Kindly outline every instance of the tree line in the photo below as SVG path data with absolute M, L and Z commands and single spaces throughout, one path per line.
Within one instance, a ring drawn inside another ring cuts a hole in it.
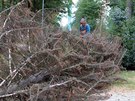
M 135 69 L 135 0 L 80 0 L 80 2 L 78 4 L 78 9 L 76 13 L 76 17 L 75 26 L 79 26 L 79 21 L 83 15 L 84 16 L 85 16 L 87 20 L 87 21 L 91 26 L 93 30 L 94 30 L 97 25 L 98 27 L 98 29 L 100 29 L 99 27 L 102 27 L 102 31 L 109 33 L 109 35 L 114 36 L 118 36 L 122 38 L 122 43 L 127 50 L 125 57 L 124 55 L 123 63 L 122 63 L 124 67 L 129 67 Z M 101 21 L 104 20 L 101 18 L 105 16 L 104 15 L 103 13 L 110 13 L 106 16 L 105 21 Z M 106 9 L 111 9 L 107 12 L 105 11 L 104 7 L 109 7 Z M 98 21 L 98 25 L 97 23 Z
M 135 23 L 134 25 L 135 21 L 135 0 L 110 0 L 111 2 L 111 7 L 110 5 L 111 9 L 110 16 L 111 19 L 109 21 L 110 25 L 109 26 L 109 32 L 113 35 L 117 35 L 121 37 L 123 41 L 123 44 L 127 50 L 127 52 L 123 60 L 123 66 L 128 67 L 134 69 L 135 69 Z

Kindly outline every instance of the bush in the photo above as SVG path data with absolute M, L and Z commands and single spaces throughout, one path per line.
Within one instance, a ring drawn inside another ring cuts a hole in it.
M 134 26 L 135 21 L 135 17 L 134 17 L 130 19 L 126 21 L 125 20 L 125 25 L 124 23 L 122 29 L 123 31 L 121 35 L 123 39 L 123 43 L 126 48 L 127 48 L 127 52 L 123 60 L 123 65 L 127 67 L 134 67 L 135 70 L 135 24 Z
M 127 49 L 126 55 L 124 56 L 123 61 L 123 66 L 129 68 L 127 67 L 131 68 L 129 67 L 134 67 L 135 70 L 135 24 L 134 26 L 135 21 L 135 17 L 130 18 L 132 19 L 128 19 L 126 18 L 126 14 L 125 10 L 122 10 L 122 9 L 118 7 L 114 7 L 111 11 L 110 13 L 110 17 L 108 19 L 109 23 L 108 24 L 108 30 L 111 35 L 120 36 L 122 38 L 124 47 Z

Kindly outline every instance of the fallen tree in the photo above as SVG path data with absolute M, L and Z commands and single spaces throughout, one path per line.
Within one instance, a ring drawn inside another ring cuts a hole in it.
M 94 95 L 92 94 L 99 94 L 105 91 L 112 83 L 119 79 L 115 75 L 120 69 L 121 60 L 125 52 L 120 42 L 120 38 L 114 38 L 110 40 L 105 37 L 101 37 L 92 34 L 87 40 L 87 45 L 84 45 L 81 39 L 76 35 L 71 34 L 73 33 L 62 32 L 59 30 L 53 30 L 52 26 L 49 25 L 44 28 L 42 28 L 36 17 L 39 14 L 35 14 L 25 7 L 24 1 L 4 11 L 0 15 L 1 19 L 0 26 L 0 63 L 0 97 L 1 101 L 5 100 L 22 101 L 30 100 L 33 101 L 67 101 L 82 101 L 92 99 Z M 51 30 L 47 30 L 51 28 Z

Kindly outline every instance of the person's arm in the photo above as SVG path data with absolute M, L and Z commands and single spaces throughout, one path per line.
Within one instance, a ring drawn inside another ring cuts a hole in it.
M 86 33 L 90 33 L 90 25 L 87 24 L 86 27 Z
M 86 33 L 86 30 L 82 30 L 82 26 L 80 26 L 80 34 L 83 35 Z
M 83 35 L 86 34 L 86 30 L 79 32 Z

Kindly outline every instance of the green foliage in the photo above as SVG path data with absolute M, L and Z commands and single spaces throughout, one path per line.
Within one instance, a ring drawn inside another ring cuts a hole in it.
M 2 0 L 0 0 L 0 13 L 2 10 Z
M 135 22 L 135 17 L 134 13 L 132 14 L 132 18 L 131 19 L 127 19 L 126 16 L 126 5 L 125 7 L 126 3 L 125 5 L 126 2 L 122 0 L 116 0 L 117 2 L 116 1 L 114 6 L 114 4 L 111 5 L 113 5 L 111 9 L 110 14 L 108 21 L 109 21 L 108 28 L 109 32 L 113 35 L 117 35 L 121 37 L 122 37 L 123 43 L 123 44 L 125 47 L 126 49 L 127 47 L 127 52 L 123 60 L 123 66 L 128 67 L 135 67 L 135 24 L 134 26 Z M 133 8 L 133 12 L 135 11 L 135 8 Z
M 64 0 L 45 0 L 45 8 L 55 8 L 60 11 L 63 12 L 65 11 L 65 6 L 66 8 L 65 2 L 62 1 Z M 36 0 L 35 3 L 36 4 L 35 7 L 33 5 L 33 9 L 39 10 L 42 9 L 42 0 Z M 35 0 L 33 0 L 33 1 L 34 1 Z
M 45 0 L 45 8 L 47 8 L 46 12 L 45 10 L 45 15 L 49 16 L 51 20 L 52 21 L 48 21 L 48 22 L 57 26 L 59 26 L 58 21 L 60 21 L 61 15 L 59 14 L 65 13 L 67 12 L 66 7 L 67 9 L 69 2 L 70 4 L 72 3 L 71 0 L 67 1 L 63 0 Z M 32 11 L 37 12 L 37 11 L 42 9 L 42 0 L 25 0 L 25 1 L 27 5 Z M 0 9 L 1 7 L 0 11 L 2 11 L 4 9 L 8 8 L 13 5 L 17 4 L 19 2 L 23 0 L 5 0 L 4 1 L 4 5 L 1 0 L 0 1 Z M 31 3 L 27 2 L 30 1 L 31 1 Z M 12 1 L 12 3 L 10 2 Z
M 66 0 L 45 0 L 45 8 L 59 8 L 62 10 L 60 11 L 65 10 L 65 2 L 62 2 Z M 29 6 L 33 6 L 31 8 L 34 10 L 38 10 L 42 9 L 42 0 L 30 0 L 31 1 L 32 3 L 32 5 L 29 4 Z M 4 2 L 4 8 L 3 9 L 10 7 L 12 5 L 16 4 L 22 0 L 3 0 Z M 0 7 L 2 10 L 2 4 L 3 6 L 2 1 L 2 0 L 0 0 Z M 24 0 L 27 2 L 30 1 L 28 0 Z
M 75 15 L 76 19 L 75 24 L 77 26 L 79 26 L 80 20 L 83 16 L 86 17 L 87 21 L 91 26 L 92 31 L 95 27 L 96 25 L 96 19 L 99 18 L 100 6 L 101 6 L 100 2 L 98 2 L 94 0 L 80 0 L 79 4 L 78 5 L 78 9 Z
M 114 8 L 112 7 L 118 7 L 122 9 L 123 11 L 125 8 L 126 4 L 126 0 L 110 0 L 110 7 Z
M 135 67 L 135 24 L 134 26 L 135 22 L 135 17 L 133 17 L 133 18 L 126 21 L 124 25 L 123 23 L 122 31 L 123 29 L 123 33 L 122 36 L 124 45 L 128 50 L 127 49 L 127 54 L 125 56 L 123 60 L 123 64 L 124 66 L 128 66 Z
M 71 16 L 72 12 L 71 12 L 72 0 L 68 0 L 67 8 L 68 10 L 68 16 L 72 17 Z
M 110 16 L 108 18 L 109 24 L 108 22 L 109 32 L 114 35 L 118 35 L 121 36 L 123 23 L 126 19 L 125 12 L 125 11 L 118 7 L 113 7 L 115 8 L 112 8 L 110 12 Z

